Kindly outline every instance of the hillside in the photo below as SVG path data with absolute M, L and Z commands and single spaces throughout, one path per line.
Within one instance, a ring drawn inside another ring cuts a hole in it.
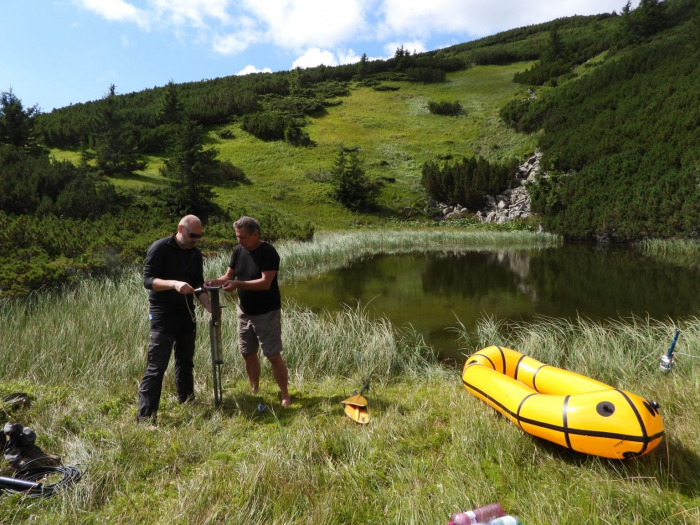
M 177 86 L 178 99 L 189 114 L 208 129 L 206 144 L 217 149 L 221 160 L 228 160 L 241 169 L 253 184 L 236 187 L 217 187 L 217 203 L 226 208 L 239 206 L 243 200 L 248 210 L 272 210 L 289 218 L 306 217 L 318 228 L 340 228 L 377 222 L 426 197 L 420 182 L 422 164 L 432 160 L 446 161 L 479 155 L 498 162 L 531 154 L 537 138 L 509 130 L 498 116 L 499 111 L 511 98 L 526 96 L 526 88 L 513 82 L 513 75 L 531 66 L 546 45 L 548 32 L 555 24 L 570 43 L 581 48 L 586 57 L 606 48 L 605 38 L 592 50 L 593 34 L 585 28 L 594 23 L 610 35 L 616 18 L 602 14 L 597 17 L 574 17 L 509 31 L 480 40 L 432 52 L 367 63 L 363 74 L 356 65 L 240 77 L 229 77 Z M 333 198 L 327 181 L 340 146 L 359 149 L 361 161 L 369 176 L 380 184 L 379 209 L 360 214 L 343 208 Z M 100 115 L 106 100 L 66 107 L 40 117 L 39 128 L 48 145 L 58 146 L 51 151 L 58 159 L 79 160 L 79 144 L 94 144 L 97 139 L 89 131 L 90 119 Z M 249 112 L 268 113 L 272 109 L 301 118 L 312 145 L 300 148 L 283 141 L 262 140 L 241 129 L 242 117 Z M 157 115 L 168 86 L 117 97 L 118 108 L 130 121 L 144 124 L 139 146 L 143 151 L 158 150 Z M 158 175 L 162 152 L 147 156 L 148 168 L 127 176 L 121 173 L 109 178 L 118 188 L 135 189 L 164 183 Z M 464 111 L 454 118 L 429 114 L 429 101 L 459 102 Z M 447 72 L 445 82 L 409 82 L 414 71 L 441 67 Z M 344 90 L 327 88 L 329 82 L 343 82 Z M 398 91 L 377 91 L 378 86 Z M 231 134 L 222 140 L 221 131 Z M 211 102 L 206 108 L 201 101 Z
M 444 184 L 468 188 L 470 196 L 484 189 L 477 173 L 447 174 L 460 159 L 482 157 L 481 166 L 504 166 L 542 149 L 544 174 L 529 190 L 537 219 L 531 223 L 573 239 L 625 240 L 695 236 L 700 218 L 700 201 L 695 190 L 700 149 L 698 101 L 700 94 L 700 19 L 697 0 L 643 1 L 637 9 L 588 17 L 572 17 L 503 32 L 486 38 L 422 54 L 397 49 L 393 59 L 342 66 L 219 78 L 119 95 L 114 85 L 103 99 L 36 115 L 11 92 L 4 95 L 0 121 L 5 129 L 0 147 L 0 248 L 15 257 L 3 261 L 0 291 L 15 285 L 18 292 L 77 274 L 140 261 L 150 240 L 171 230 L 174 216 L 194 211 L 208 222 L 206 250 L 228 249 L 232 243 L 227 223 L 242 212 L 262 217 L 269 238 L 311 239 L 315 230 L 378 226 L 406 219 L 431 222 L 422 209 L 427 196 L 424 165 L 443 166 Z M 340 176 L 348 176 L 365 195 L 355 202 L 344 202 L 338 186 Z M 458 109 L 452 116 L 431 113 L 431 107 L 442 104 Z
M 243 206 L 254 211 L 273 211 L 282 217 L 297 220 L 304 217 L 320 229 L 346 228 L 360 223 L 374 223 L 425 197 L 420 181 L 422 164 L 433 159 L 480 155 L 493 160 L 503 160 L 512 155 L 523 156 L 533 151 L 535 139 L 509 129 L 497 115 L 501 106 L 522 88 L 512 82 L 513 73 L 522 69 L 525 63 L 506 66 L 480 66 L 451 74 L 447 82 L 428 85 L 385 82 L 399 87 L 399 91 L 377 91 L 367 87 L 355 87 L 339 106 L 328 107 L 324 115 L 311 119 L 306 128 L 314 146 L 301 148 L 279 141 L 262 141 L 241 130 L 240 122 L 209 128 L 206 144 L 217 148 L 221 160 L 229 160 L 246 174 L 252 184 L 216 188 L 217 202 L 226 209 Z M 382 182 L 379 202 L 381 206 L 378 214 L 356 213 L 343 207 L 333 199 L 328 178 L 340 146 L 359 148 L 360 158 L 369 177 Z M 428 100 L 458 100 L 465 112 L 457 117 L 432 116 L 427 109 Z M 164 180 L 157 174 L 157 160 L 143 174 L 147 179 L 141 178 L 145 185 L 157 185 Z M 134 187 L 134 179 L 111 178 L 117 187 Z M 217 134 L 230 129 L 232 139 L 221 139 Z

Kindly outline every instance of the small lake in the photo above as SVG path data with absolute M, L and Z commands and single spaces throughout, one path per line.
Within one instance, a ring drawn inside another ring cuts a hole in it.
M 634 315 L 661 319 L 700 316 L 700 275 L 694 271 L 656 261 L 628 248 L 578 244 L 521 251 L 457 251 L 379 255 L 309 279 L 282 286 L 283 297 L 292 299 L 316 312 L 341 310 L 344 304 L 356 307 L 358 303 L 371 315 L 388 317 L 396 327 L 409 323 L 445 358 L 462 358 L 455 332 L 448 329 L 462 323 L 474 333 L 477 321 L 485 316 L 516 321 L 526 321 L 542 316 L 574 319 L 578 316 L 596 320 Z

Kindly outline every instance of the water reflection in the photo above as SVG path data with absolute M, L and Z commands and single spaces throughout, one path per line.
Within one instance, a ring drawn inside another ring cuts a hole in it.
M 472 332 L 479 318 L 488 315 L 498 319 L 528 320 L 537 315 L 572 318 L 580 316 L 596 319 L 634 315 L 675 318 L 700 314 L 700 279 L 695 271 L 672 266 L 647 258 L 632 250 L 620 248 L 602 248 L 586 245 L 566 245 L 561 247 L 524 251 L 486 251 L 418 253 L 378 256 L 358 262 L 347 268 L 327 273 L 305 281 L 283 286 L 283 294 L 316 311 L 337 310 L 344 304 L 356 305 L 357 300 L 374 315 L 385 315 L 397 325 L 411 324 L 446 357 L 457 357 L 459 353 L 454 333 L 446 329 L 457 325 L 457 318 Z

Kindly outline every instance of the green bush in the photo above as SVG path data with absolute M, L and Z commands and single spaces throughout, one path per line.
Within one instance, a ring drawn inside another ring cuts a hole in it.
M 322 100 L 314 97 L 287 96 L 283 97 L 276 95 L 270 95 L 261 101 L 261 105 L 268 112 L 284 114 L 290 115 L 294 117 L 302 117 L 305 115 L 311 115 L 320 111 L 324 108 Z
M 264 112 L 244 116 L 241 123 L 241 128 L 245 131 L 250 133 L 259 139 L 269 141 L 286 139 L 290 144 L 297 145 L 304 145 L 309 142 L 308 135 L 302 130 L 304 123 L 303 119 L 298 119 L 288 114 L 277 112 Z
M 376 91 L 396 91 L 400 90 L 400 86 L 393 86 L 381 84 L 377 84 L 379 85 L 374 85 L 373 84 L 372 89 Z
M 358 156 L 358 150 L 354 148 L 350 149 L 341 147 L 331 172 L 331 182 L 336 200 L 352 210 L 365 210 L 373 207 L 376 203 L 380 186 L 376 182 L 369 179 Z
M 247 177 L 242 169 L 236 166 L 234 166 L 230 160 L 220 161 L 218 172 L 217 181 L 220 183 L 250 183 L 250 181 Z
M 42 217 L 26 216 L 12 216 L 0 211 L 0 296 L 23 295 L 32 290 L 50 287 L 69 282 L 85 273 L 106 272 L 125 266 L 143 263 L 147 249 L 156 240 L 176 233 L 179 217 L 152 209 L 144 210 L 128 209 L 117 215 L 106 214 L 96 220 L 78 219 L 61 219 L 53 215 Z M 202 251 L 228 251 L 237 244 L 230 216 L 212 217 L 204 227 L 205 235 L 198 244 Z M 266 240 L 272 242 L 283 239 L 309 240 L 313 239 L 314 229 L 310 223 L 299 225 L 289 221 L 283 221 L 273 214 L 261 214 L 258 218 L 264 230 Z M 245 210 L 240 210 L 240 215 L 247 214 Z
M 413 82 L 430 83 L 440 83 L 446 81 L 446 73 L 444 70 L 432 67 L 415 67 L 413 68 L 407 68 L 405 71 L 406 80 Z
M 549 63 L 539 62 L 528 69 L 522 72 L 515 74 L 513 79 L 516 83 L 531 85 L 543 85 L 550 80 L 567 73 L 571 70 L 574 65 L 571 60 L 561 60 Z
M 432 114 L 445 115 L 449 115 L 453 116 L 458 115 L 462 112 L 462 107 L 457 100 L 451 103 L 446 101 L 437 102 L 433 101 L 429 101 L 428 106 L 429 112 Z
M 446 163 L 441 166 L 436 162 L 427 162 L 423 165 L 421 183 L 430 197 L 441 202 L 452 204 L 461 204 L 469 208 L 480 208 L 484 203 L 486 195 L 495 195 L 507 187 L 509 182 L 513 178 L 517 160 L 513 160 L 504 164 L 492 163 L 481 157 L 473 157 L 452 163 Z
M 652 161 L 650 157 L 638 152 L 629 152 L 603 158 L 574 174 L 553 176 L 542 180 L 530 189 L 533 211 L 541 215 L 543 223 L 552 231 L 574 239 L 606 238 L 616 241 L 628 241 L 644 238 L 666 238 L 697 235 L 700 222 L 700 172 L 695 168 L 676 168 L 664 160 Z
M 47 155 L 33 156 L 27 155 L 22 148 L 17 148 L 0 144 L 0 210 L 11 214 L 36 214 L 41 215 L 54 214 L 59 216 L 75 218 L 95 218 L 118 209 L 120 205 L 114 186 L 101 178 L 88 165 L 74 166 L 70 161 L 58 161 L 51 159 Z
M 502 120 L 510 127 L 521 132 L 532 133 L 536 131 L 541 127 L 544 115 L 541 111 L 542 103 L 539 99 L 526 99 L 522 100 L 512 100 L 502 107 L 499 114 Z

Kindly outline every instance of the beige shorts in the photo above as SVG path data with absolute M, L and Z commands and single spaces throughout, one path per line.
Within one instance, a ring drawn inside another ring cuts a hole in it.
M 282 350 L 281 327 L 281 312 L 279 309 L 260 315 L 250 315 L 246 314 L 237 306 L 238 326 L 238 339 L 240 354 L 247 355 L 257 353 L 259 346 L 264 356 L 269 357 L 279 354 Z

